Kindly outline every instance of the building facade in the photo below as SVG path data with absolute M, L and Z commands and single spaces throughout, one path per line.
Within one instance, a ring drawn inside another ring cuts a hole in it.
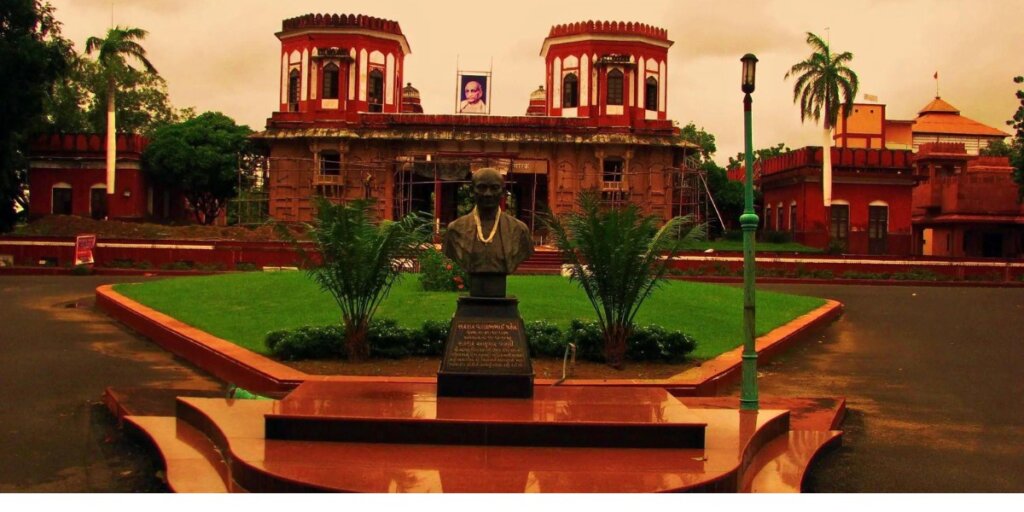
M 834 133 L 832 205 L 823 206 L 821 175 L 821 148 L 808 147 L 758 163 L 755 172 L 764 197 L 762 229 L 791 232 L 795 241 L 818 248 L 837 248 L 856 254 L 928 255 L 958 257 L 1022 257 L 1024 225 L 1008 159 L 978 156 L 979 151 L 1009 135 L 960 115 L 959 110 L 936 96 L 912 121 L 887 119 L 885 104 L 855 103 L 849 116 L 842 116 Z M 741 179 L 742 169 L 729 174 L 734 179 Z
M 647 213 L 667 217 L 680 213 L 684 192 L 679 168 L 693 145 L 681 141 L 666 112 L 667 50 L 672 43 L 664 30 L 645 25 L 615 22 L 591 22 L 554 26 L 540 46 L 546 69 L 545 85 L 523 100 L 527 111 L 525 116 L 459 115 L 423 113 L 418 91 L 405 81 L 404 60 L 411 50 L 397 22 L 364 16 L 336 15 L 308 15 L 283 21 L 281 33 L 281 102 L 262 132 L 254 135 L 268 147 L 270 215 L 281 221 L 309 221 L 313 216 L 317 196 L 336 201 L 373 198 L 379 218 L 395 219 L 415 210 L 433 214 L 439 227 L 454 219 L 468 203 L 467 186 L 471 170 L 497 166 L 506 176 L 508 191 L 507 206 L 542 238 L 538 213 L 549 210 L 557 214 L 570 210 L 582 189 L 596 189 L 609 202 L 633 201 Z
M 139 220 L 169 220 L 182 218 L 184 214 L 184 200 L 180 195 L 150 183 L 140 168 L 141 154 L 149 142 L 147 138 L 137 135 L 118 134 L 117 139 L 116 184 L 117 190 L 108 195 L 106 176 L 106 142 L 103 134 L 41 135 L 30 143 L 29 186 L 30 199 L 29 216 L 33 218 L 54 214 L 85 216 L 98 219 Z

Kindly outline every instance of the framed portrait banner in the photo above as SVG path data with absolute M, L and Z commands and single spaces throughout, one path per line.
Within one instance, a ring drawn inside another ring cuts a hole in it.
M 459 71 L 457 81 L 458 89 L 456 97 L 456 114 L 468 114 L 485 115 L 490 114 L 491 86 L 491 72 L 465 72 Z

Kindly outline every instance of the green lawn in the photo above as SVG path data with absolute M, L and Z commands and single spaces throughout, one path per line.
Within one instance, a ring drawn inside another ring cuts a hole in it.
M 257 273 L 253 272 L 167 279 L 144 283 L 115 285 L 116 291 L 189 324 L 260 353 L 266 353 L 264 338 L 268 331 L 311 325 L 326 325 L 340 321 L 340 310 L 332 299 L 302 272 Z M 736 287 L 679 281 L 672 281 L 658 290 L 642 307 L 637 319 L 640 324 L 658 324 L 666 328 L 681 330 L 695 337 L 699 342 L 693 356 L 699 359 L 710 358 L 742 344 L 742 288 Z M 584 293 L 575 284 L 560 276 L 510 276 L 508 284 L 509 294 L 519 297 L 521 314 L 526 321 L 545 319 L 566 327 L 573 318 L 597 319 Z M 394 318 L 407 327 L 418 327 L 427 319 L 449 319 L 454 312 L 457 294 L 421 291 L 416 275 L 408 275 L 397 284 L 378 312 L 378 318 Z M 823 304 L 823 299 L 759 291 L 757 295 L 757 334 L 761 335 Z

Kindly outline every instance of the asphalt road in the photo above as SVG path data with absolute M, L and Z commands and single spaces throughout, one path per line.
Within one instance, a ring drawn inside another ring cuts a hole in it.
M 806 396 L 846 396 L 849 409 L 843 447 L 825 455 L 807 477 L 810 490 L 821 492 L 1024 492 L 1024 289 L 776 285 L 763 288 L 833 298 L 846 304 L 845 315 L 761 369 L 761 395 Z M 106 277 L 5 277 L 0 277 L 0 422 L 0 492 L 122 492 L 162 490 L 154 458 L 140 445 L 123 437 L 99 399 L 106 386 L 155 386 L 179 389 L 220 389 L 222 384 L 125 330 L 92 308 L 94 287 L 118 279 Z
M 1024 289 L 974 288 L 778 285 L 763 288 L 836 299 L 845 304 L 845 315 L 761 369 L 760 389 L 761 395 L 806 396 L 846 396 L 849 406 L 843 447 L 824 456 L 812 470 L 806 483 L 812 492 L 1024 492 Z
M 113 417 L 99 401 L 107 386 L 155 386 L 180 389 L 218 389 L 222 385 L 144 340 L 127 332 L 106 316 L 93 310 L 93 291 L 99 284 L 119 281 L 109 277 L 74 277 L 0 276 L 0 426 L 0 492 L 126 492 L 164 489 L 156 474 L 159 468 L 143 447 L 121 435 Z

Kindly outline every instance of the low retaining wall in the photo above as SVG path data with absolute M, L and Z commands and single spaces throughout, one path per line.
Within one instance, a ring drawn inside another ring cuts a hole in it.
M 864 281 L 877 280 L 940 281 L 1019 282 L 1024 281 L 1024 260 L 915 257 L 913 258 L 809 255 L 758 255 L 755 260 L 758 278 L 849 279 Z M 699 276 L 742 277 L 743 257 L 739 254 L 720 254 L 716 255 L 683 255 L 674 257 L 670 265 L 676 276 Z
M 951 281 L 1024 283 L 1024 260 L 916 257 L 907 258 L 863 256 L 791 255 L 760 253 L 756 259 L 759 278 L 840 279 L 867 281 L 905 280 L 946 282 Z M 221 270 L 253 270 L 265 267 L 298 267 L 302 260 L 290 242 L 255 242 L 216 240 L 207 241 L 181 240 L 99 239 L 94 254 L 97 268 L 120 268 L 216 271 Z M 0 268 L 6 258 L 17 267 L 71 267 L 74 257 L 74 239 L 42 237 L 0 237 Z M 687 254 L 675 257 L 670 264 L 676 277 L 700 276 L 728 278 L 742 276 L 742 255 L 737 253 Z M 523 263 L 519 273 L 557 273 L 560 267 L 553 251 L 537 251 L 531 259 Z M 302 249 L 312 251 L 312 243 L 302 243 Z
M 113 291 L 113 285 L 104 285 L 96 289 L 96 304 L 99 309 L 169 351 L 184 358 L 220 379 L 261 394 L 283 394 L 307 380 L 324 380 L 342 382 L 400 382 L 431 383 L 436 381 L 431 377 L 320 376 L 310 375 L 197 329 Z M 671 378 L 655 380 L 635 379 L 608 379 L 604 380 L 570 379 L 561 384 L 568 386 L 624 386 L 661 387 L 676 396 L 708 396 L 718 394 L 740 377 L 742 346 Z M 842 313 L 842 304 L 829 299 L 826 304 L 758 338 L 755 343 L 761 365 L 810 331 L 825 326 Z M 555 379 L 535 379 L 535 385 L 554 385 Z

